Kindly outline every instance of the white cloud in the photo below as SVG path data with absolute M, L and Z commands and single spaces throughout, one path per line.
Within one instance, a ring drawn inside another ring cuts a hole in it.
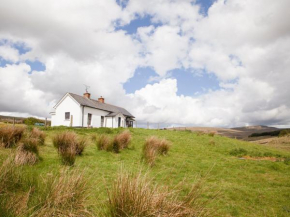
M 1 4 L 0 11 L 0 39 L 6 39 L 7 43 L 0 46 L 0 57 L 13 63 L 0 68 L 0 110 L 4 112 L 22 112 L 46 117 L 54 102 L 66 92 L 82 93 L 84 89 L 83 84 L 90 85 L 92 96 L 96 98 L 100 95 L 104 95 L 107 102 L 114 103 L 128 108 L 136 116 L 138 121 L 144 121 L 207 126 L 233 126 L 249 124 L 263 124 L 290 125 L 290 103 L 289 98 L 290 84 L 290 15 L 287 10 L 290 6 L 289 0 L 274 1 L 270 0 L 243 1 L 235 0 L 218 0 L 210 7 L 207 17 L 199 13 L 200 8 L 189 0 L 130 0 L 127 7 L 123 9 L 113 0 L 92 1 L 94 0 L 65 2 L 53 1 L 21 1 L 11 0 Z M 221 89 L 194 96 L 177 96 L 177 80 L 169 77 L 169 71 L 177 68 L 184 68 L 199 72 L 212 73 L 219 79 Z M 145 66 L 152 67 L 160 77 L 158 83 L 144 87 L 132 94 L 126 95 L 122 85 L 133 75 L 136 68 Z M 122 30 L 114 31 L 116 23 L 126 24 L 137 17 L 141 17 L 150 16 L 153 23 L 158 25 L 139 28 L 135 36 L 131 36 Z M 30 67 L 24 62 L 28 59 L 32 61 L 36 59 L 44 63 L 46 67 L 46 71 L 29 73 Z M 11 44 L 22 42 L 32 50 L 21 55 Z
M 5 45 L 0 45 L 0 58 L 1 58 L 7 61 L 14 63 L 19 61 L 19 53 L 17 49 L 11 47 L 11 46 L 4 44 Z

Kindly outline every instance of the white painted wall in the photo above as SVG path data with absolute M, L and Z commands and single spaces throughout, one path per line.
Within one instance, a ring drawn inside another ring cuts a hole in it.
M 94 127 L 101 127 L 101 116 L 103 116 L 105 117 L 109 112 L 87 107 L 85 107 L 84 110 L 84 125 L 82 126 L 87 127 L 88 125 L 87 126 L 88 120 L 88 115 L 89 113 L 92 114 L 92 119 L 91 126 Z M 105 126 L 105 120 L 104 122 L 104 128 Z
M 121 117 L 121 126 L 119 127 L 124 127 L 124 128 L 128 126 L 126 126 L 125 115 L 124 117 L 121 113 L 116 116 L 114 118 L 113 116 L 113 121 L 112 118 L 112 117 L 107 117 L 106 120 L 106 127 L 112 128 L 113 125 L 113 128 L 118 128 L 118 117 Z
M 68 93 L 62 100 L 56 108 L 55 111 L 55 115 L 52 115 L 51 125 L 54 126 L 70 126 L 70 120 L 65 120 L 65 112 L 70 112 L 70 116 L 73 116 L 73 122 L 72 126 L 81 126 L 81 107 Z

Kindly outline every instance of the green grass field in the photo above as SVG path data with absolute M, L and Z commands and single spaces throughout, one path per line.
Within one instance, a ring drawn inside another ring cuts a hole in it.
M 284 158 L 290 158 L 290 152 L 263 146 L 219 136 L 199 135 L 195 133 L 184 131 L 151 130 L 141 129 L 130 129 L 132 136 L 132 141 L 129 149 L 124 149 L 119 154 L 103 151 L 99 151 L 91 139 L 91 135 L 104 133 L 104 129 L 75 129 L 57 128 L 44 131 L 47 135 L 45 146 L 40 146 L 41 161 L 33 166 L 25 166 L 26 170 L 46 180 L 48 175 L 68 166 L 62 166 L 56 150 L 52 143 L 52 137 L 60 131 L 69 130 L 75 131 L 78 135 L 88 137 L 90 141 L 82 156 L 77 157 L 75 164 L 70 170 L 82 170 L 89 181 L 90 191 L 89 197 L 92 205 L 93 212 L 97 213 L 101 204 L 107 200 L 107 189 L 112 183 L 118 172 L 126 170 L 147 173 L 158 185 L 172 188 L 182 182 L 182 187 L 186 192 L 199 178 L 206 177 L 203 186 L 205 190 L 202 196 L 205 200 L 218 193 L 218 197 L 207 205 L 211 208 L 216 216 L 290 216 L 290 166 L 283 162 Z M 146 138 L 152 135 L 169 140 L 172 144 L 167 156 L 159 156 L 155 166 L 151 168 L 141 161 L 142 147 Z M 2 163 L 14 150 L 0 148 L 0 159 Z M 233 155 L 235 149 L 244 149 L 253 159 L 241 159 L 238 152 Z M 263 155 L 278 159 L 274 162 L 262 159 Z M 108 135 L 113 136 L 123 129 L 110 130 Z M 260 157 L 258 161 L 254 159 Z

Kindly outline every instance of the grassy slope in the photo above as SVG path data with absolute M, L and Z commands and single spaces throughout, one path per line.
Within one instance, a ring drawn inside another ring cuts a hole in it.
M 112 180 L 116 177 L 116 173 L 122 168 L 136 171 L 142 169 L 148 172 L 159 185 L 174 186 L 185 179 L 184 189 L 189 188 L 190 184 L 195 182 L 197 176 L 203 176 L 209 172 L 205 186 L 209 190 L 203 196 L 206 198 L 211 196 L 212 192 L 220 191 L 220 196 L 210 206 L 217 210 L 219 216 L 290 216 L 290 166 L 281 162 L 242 160 L 232 156 L 228 152 L 234 148 L 243 148 L 251 152 L 259 152 L 263 153 L 268 152 L 290 157 L 290 151 L 281 151 L 245 142 L 218 136 L 212 137 L 205 135 L 198 136 L 194 133 L 187 132 L 137 129 L 132 129 L 133 137 L 130 150 L 124 150 L 119 154 L 115 154 L 97 150 L 95 144 L 91 143 L 85 151 L 83 156 L 77 158 L 74 168 L 84 169 L 86 174 L 90 179 L 90 183 L 93 187 L 91 193 L 92 202 L 106 200 L 106 185 L 109 186 Z M 146 137 L 151 135 L 155 135 L 166 138 L 172 142 L 172 146 L 168 156 L 160 157 L 159 158 L 155 167 L 149 168 L 140 161 L 142 146 Z M 52 144 L 52 136 L 60 130 L 56 131 L 45 131 L 48 135 L 45 146 L 40 147 L 40 154 L 43 160 L 33 167 L 33 171 L 45 178 L 50 172 L 62 169 L 56 151 Z M 98 129 L 91 130 L 81 129 L 76 131 L 78 134 L 90 137 L 91 135 L 96 133 Z M 10 152 L 10 150 L 0 149 L 0 156 L 2 161 Z M 208 144 L 212 139 L 216 145 Z

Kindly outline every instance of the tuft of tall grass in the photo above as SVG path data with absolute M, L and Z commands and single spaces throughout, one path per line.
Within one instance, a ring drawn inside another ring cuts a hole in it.
M 208 133 L 208 136 L 214 137 L 216 133 L 217 132 L 212 132 Z
M 92 142 L 96 142 L 97 140 L 97 134 L 92 134 L 91 136 L 91 140 Z
M 59 154 L 61 158 L 63 164 L 68 165 L 73 165 L 75 161 L 76 157 L 76 155 L 81 155 L 86 145 L 86 140 L 84 139 L 78 139 L 77 134 L 73 132 L 62 132 L 64 133 L 57 134 L 53 139 L 53 144 L 55 148 L 57 148 Z
M 21 139 L 25 129 L 21 127 L 13 127 L 8 126 L 0 128 L 0 146 L 4 147 L 5 148 L 10 148 L 16 145 Z
M 117 146 L 118 146 L 118 149 L 121 150 L 127 148 L 128 148 L 130 142 L 132 137 L 130 131 L 128 130 L 126 130 L 122 132 L 114 137 L 113 143 Z
M 7 158 L 2 164 L 0 168 L 0 195 L 1 195 L 8 191 L 11 191 L 18 187 L 21 183 L 21 174 L 20 172 L 14 163 L 13 158 L 11 157 Z
M 153 183 L 147 176 L 140 173 L 136 175 L 122 172 L 117 178 L 112 187 L 108 188 L 108 194 L 109 200 L 107 205 L 108 215 L 114 217 L 123 217 L 132 216 L 136 217 L 149 216 L 168 217 L 166 216 L 174 217 L 197 216 L 209 216 L 209 213 L 206 208 L 207 205 L 212 199 L 203 200 L 201 203 L 201 182 L 194 185 L 186 195 L 182 197 L 180 195 L 182 189 L 170 190 L 168 188 L 160 187 Z
M 45 140 L 46 136 L 46 134 L 42 131 L 37 128 L 34 127 L 31 132 L 29 136 L 32 138 L 38 139 L 39 146 L 40 145 L 44 145 Z
M 76 144 L 76 154 L 78 155 L 82 155 L 82 154 L 84 150 L 87 145 L 87 139 L 84 137 L 83 137 L 79 139 L 78 140 Z
M 36 163 L 39 159 L 39 153 L 38 146 L 39 140 L 35 138 L 24 138 L 18 147 L 16 151 L 15 160 L 15 164 L 18 165 L 23 165 L 28 164 L 32 165 Z
M 62 171 L 59 175 L 50 173 L 48 178 L 41 178 L 34 173 L 33 170 L 27 172 L 28 167 L 15 166 L 13 156 L 11 156 L 0 165 L 0 216 L 46 216 L 93 216 L 89 211 L 88 191 L 89 187 L 88 183 L 88 179 L 84 177 L 84 173 L 77 170 L 72 171 L 67 169 Z
M 28 209 L 27 208 L 28 204 L 31 194 L 31 187 L 36 184 L 35 176 L 31 173 L 24 172 L 23 167 L 16 166 L 14 161 L 14 157 L 11 155 L 4 161 L 0 167 L 0 210 L 1 216 L 27 216 Z
M 128 148 L 130 142 L 132 137 L 130 131 L 126 130 L 116 135 L 112 141 L 109 136 L 105 135 L 104 134 L 99 136 L 96 142 L 96 144 L 98 148 L 98 150 L 105 150 L 109 152 L 113 152 L 118 153 L 123 149 Z
M 109 149 L 111 145 L 110 142 L 111 144 L 110 137 L 108 136 L 103 134 L 101 135 L 97 138 L 96 143 L 98 150 L 107 150 Z
M 88 199 L 88 186 L 87 179 L 84 178 L 83 174 L 78 171 L 70 172 L 66 170 L 54 178 L 47 181 L 44 187 L 40 193 L 38 205 L 34 211 L 31 215 L 36 217 L 41 216 L 45 217 L 56 216 L 92 216 L 92 214 L 88 211 L 87 207 L 89 202 Z
M 142 154 L 142 158 L 151 166 L 153 166 L 154 165 L 157 158 L 157 155 L 166 155 L 168 152 L 170 148 L 170 142 L 165 139 L 160 139 L 154 136 L 150 136 L 152 137 L 147 138 L 143 147 Z

